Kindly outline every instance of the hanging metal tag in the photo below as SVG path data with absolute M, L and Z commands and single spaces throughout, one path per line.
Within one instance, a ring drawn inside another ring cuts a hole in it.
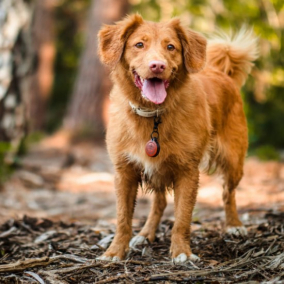
M 154 137 L 146 143 L 146 147 L 145 148 L 146 154 L 150 157 L 155 157 L 159 154 L 160 150 L 160 146 L 158 142 L 156 137 Z

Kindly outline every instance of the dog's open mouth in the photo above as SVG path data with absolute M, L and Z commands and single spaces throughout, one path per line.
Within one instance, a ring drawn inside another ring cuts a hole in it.
M 156 77 L 145 79 L 138 75 L 136 71 L 133 71 L 133 72 L 135 79 L 135 85 L 141 90 L 142 96 L 146 99 L 147 99 L 156 104 L 160 104 L 163 103 L 167 95 L 166 89 L 169 87 L 169 81 L 167 80 L 163 80 Z

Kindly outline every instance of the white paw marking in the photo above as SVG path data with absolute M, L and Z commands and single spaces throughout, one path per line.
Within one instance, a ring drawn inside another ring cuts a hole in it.
M 177 264 L 179 263 L 183 263 L 187 261 L 187 257 L 185 253 L 181 253 L 181 254 L 177 256 L 177 257 L 173 259 L 173 263 Z
M 108 261 L 112 261 L 115 262 L 120 261 L 120 258 L 116 256 L 113 257 L 109 256 L 105 256 L 104 255 L 97 257 L 96 260 Z
M 191 261 L 198 262 L 200 261 L 200 259 L 197 255 L 193 254 L 191 254 L 189 258 Z
M 138 235 L 134 237 L 133 237 L 130 242 L 129 244 L 130 248 L 134 248 L 138 245 L 145 244 L 147 244 L 146 238 L 143 236 Z
M 121 260 L 119 257 L 115 256 L 112 258 L 113 263 L 114 262 L 117 262 Z
M 96 260 L 110 261 L 111 261 L 112 257 L 108 256 L 105 256 L 103 255 L 96 258 Z
M 181 254 L 177 256 L 178 257 L 172 259 L 173 263 L 177 264 L 180 263 L 185 263 L 185 262 L 190 260 L 196 262 L 200 261 L 200 259 L 197 255 L 193 254 L 192 254 L 188 257 L 185 253 L 181 253 Z
M 248 234 L 247 230 L 244 226 L 240 226 L 238 227 L 229 227 L 226 229 L 226 233 L 237 236 L 246 236 Z

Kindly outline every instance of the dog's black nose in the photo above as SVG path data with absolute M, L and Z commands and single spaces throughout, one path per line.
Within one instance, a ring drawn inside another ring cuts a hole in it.
M 157 74 L 161 73 L 165 70 L 166 66 L 165 62 L 161 61 L 154 60 L 156 61 L 150 61 L 149 64 L 149 68 L 150 68 L 152 72 Z

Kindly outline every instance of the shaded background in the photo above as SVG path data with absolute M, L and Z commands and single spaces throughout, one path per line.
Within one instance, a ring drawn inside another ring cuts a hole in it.
M 91 6 L 91 19 L 100 8 L 99 3 L 104 6 L 111 5 L 110 10 L 115 8 L 113 2 L 120 3 L 116 13 L 105 11 L 106 15 L 96 19 L 105 23 L 109 23 L 119 18 L 126 13 L 139 12 L 145 19 L 157 21 L 166 20 L 174 16 L 180 16 L 184 24 L 207 35 L 219 29 L 230 30 L 237 30 L 243 25 L 252 26 L 256 34 L 260 39 L 260 57 L 247 83 L 242 92 L 245 102 L 245 107 L 249 125 L 250 143 L 250 150 L 263 158 L 277 158 L 278 154 L 272 150 L 283 148 L 284 136 L 283 126 L 284 116 L 284 98 L 283 94 L 284 88 L 284 50 L 283 43 L 284 17 L 283 2 L 266 0 L 258 1 L 206 1 L 202 0 L 196 1 L 127 1 L 97 1 L 79 7 L 81 1 L 72 1 L 74 6 L 61 4 L 63 5 L 56 7 L 57 19 L 57 47 L 58 53 L 56 58 L 55 79 L 51 95 L 50 108 L 52 115 L 48 121 L 48 129 L 53 130 L 58 127 L 65 113 L 63 109 L 67 107 L 71 95 L 80 97 L 79 91 L 82 97 L 84 91 L 80 89 L 80 84 L 88 84 L 90 73 L 85 76 L 85 83 L 80 76 L 85 71 L 81 68 L 77 74 L 78 63 L 82 67 L 83 62 L 79 63 L 80 50 L 84 50 L 81 60 L 88 56 L 85 49 L 90 48 L 95 56 L 95 37 L 100 24 L 93 22 L 87 26 L 87 46 L 84 40 L 84 20 L 79 18 Z M 99 63 L 92 64 L 94 77 L 102 76 L 105 81 L 105 91 L 94 87 L 92 98 L 97 103 L 95 97 L 109 92 L 107 74 L 99 75 L 103 72 Z M 90 119 L 92 132 L 94 131 L 93 122 L 90 118 L 85 118 L 84 124 Z M 75 74 L 79 75 L 74 85 Z M 69 32 L 69 40 L 65 36 Z M 74 27 L 70 27 L 72 20 Z M 53 113 L 57 110 L 57 116 Z M 99 70 L 95 71 L 96 65 Z M 67 82 L 62 85 L 61 81 Z M 69 17 L 65 14 L 69 12 Z M 67 76 L 70 81 L 66 81 Z M 91 91 L 86 88 L 86 92 Z
M 97 33 L 103 22 L 109 24 L 120 19 L 128 13 L 139 12 L 145 19 L 157 21 L 169 19 L 174 16 L 179 16 L 184 24 L 208 36 L 217 29 L 230 30 L 237 30 L 244 24 L 254 29 L 255 34 L 259 37 L 260 57 L 242 91 L 249 128 L 250 154 L 256 155 L 260 158 L 280 160 L 284 142 L 283 122 L 284 118 L 284 38 L 284 16 L 283 1 L 272 0 L 229 1 L 213 0 L 184 1 L 162 0 L 84 0 L 62 0 L 22 1 L 5 0 L 2 4 L 2 34 L 6 35 L 5 29 L 12 25 L 11 18 L 18 22 L 12 44 L 9 51 L 11 58 L 2 67 L 3 71 L 0 78 L 0 82 L 3 93 L 0 98 L 0 118 L 2 122 L 0 129 L 0 152 L 5 152 L 10 148 L 14 155 L 18 150 L 23 151 L 21 143 L 24 136 L 28 133 L 32 139 L 61 130 L 67 130 L 72 137 L 82 138 L 91 137 L 102 140 L 107 119 L 108 94 L 111 87 L 107 69 L 101 65 L 96 55 Z M 16 106 L 21 104 L 25 108 L 15 119 Z M 21 120 L 22 133 L 12 133 L 19 124 L 17 120 Z

